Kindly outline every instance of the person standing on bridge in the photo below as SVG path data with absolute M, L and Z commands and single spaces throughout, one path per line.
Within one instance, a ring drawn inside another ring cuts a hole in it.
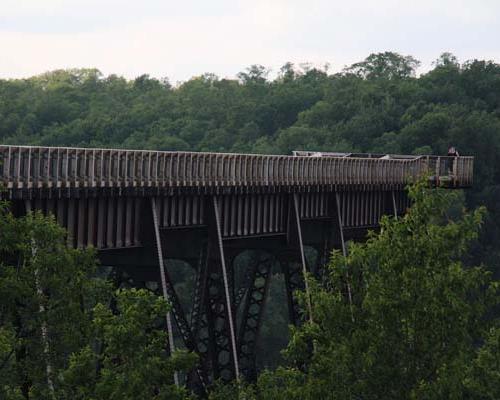
M 459 154 L 455 147 L 450 145 L 448 149 L 448 157 L 458 157 L 459 155 Z

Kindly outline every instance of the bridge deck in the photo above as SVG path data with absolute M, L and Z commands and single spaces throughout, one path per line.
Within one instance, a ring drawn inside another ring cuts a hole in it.
M 24 189 L 63 188 L 175 188 L 190 187 L 206 193 L 217 193 L 221 187 L 240 187 L 245 191 L 258 187 L 300 187 L 330 185 L 399 187 L 424 174 L 430 174 L 432 179 L 443 182 L 452 187 L 469 187 L 472 183 L 473 157 L 403 156 L 375 156 L 359 154 L 347 157 L 337 153 L 306 153 L 292 156 L 240 154 L 122 150 L 82 148 L 18 146 L 0 146 L 0 183 L 11 192 Z

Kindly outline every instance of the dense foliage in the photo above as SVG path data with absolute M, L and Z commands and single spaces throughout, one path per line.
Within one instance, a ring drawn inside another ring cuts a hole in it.
M 16 219 L 0 202 L 0 399 L 10 400 L 25 399 L 136 399 L 141 397 L 151 399 L 185 399 L 187 393 L 173 385 L 173 371 L 188 371 L 193 364 L 193 356 L 181 353 L 169 358 L 166 334 L 163 323 L 167 307 L 164 301 L 148 291 L 131 289 L 114 290 L 112 284 L 96 276 L 94 252 L 69 249 L 66 245 L 66 233 L 53 220 L 38 213 Z

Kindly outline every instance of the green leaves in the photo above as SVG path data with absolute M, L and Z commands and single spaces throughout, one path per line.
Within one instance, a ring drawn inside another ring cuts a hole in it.
M 366 244 L 350 243 L 348 256 L 344 257 L 337 251 L 332 254 L 326 281 L 321 285 L 311 281 L 314 322 L 292 330 L 292 338 L 287 350 L 287 358 L 295 365 L 303 367 L 306 388 L 299 389 L 305 398 L 381 398 L 385 399 L 462 398 L 467 393 L 478 394 L 472 390 L 476 381 L 467 372 L 475 354 L 475 346 L 481 339 L 485 328 L 492 323 L 485 318 L 488 312 L 499 299 L 496 284 L 491 282 L 490 274 L 478 267 L 470 267 L 462 265 L 461 258 L 478 235 L 485 213 L 481 208 L 469 213 L 462 211 L 458 216 L 450 217 L 449 210 L 458 197 L 452 193 L 429 189 L 422 180 L 408 189 L 414 205 L 403 218 L 383 218 L 380 233 L 371 235 Z M 500 356 L 490 337 L 485 348 L 479 352 L 472 370 L 480 377 L 485 364 Z M 348 301 L 347 284 L 352 292 L 352 304 Z
M 479 348 L 473 361 L 467 367 L 468 372 L 465 384 L 471 398 L 484 399 L 495 399 L 500 398 L 500 328 L 496 327 L 490 329 L 486 337 L 484 345 Z
M 163 299 L 145 290 L 121 290 L 114 292 L 110 283 L 96 277 L 95 252 L 68 249 L 64 230 L 57 225 L 52 217 L 45 217 L 39 212 L 16 219 L 3 207 L 0 213 L 0 328 L 0 398 L 14 400 L 29 398 L 86 399 L 102 400 L 147 398 L 152 399 L 186 399 L 188 395 L 186 391 L 173 385 L 173 371 L 187 371 L 192 368 L 195 356 L 180 351 L 172 356 L 168 353 L 167 337 L 164 325 L 168 306 Z M 50 389 L 49 380 L 53 383 L 54 390 Z
M 129 289 L 116 291 L 116 314 L 100 303 L 95 307 L 92 325 L 94 332 L 95 350 L 88 346 L 71 356 L 69 367 L 62 373 L 60 397 L 70 399 L 134 399 L 138 398 L 159 399 L 184 399 L 187 395 L 186 391 L 173 385 L 174 370 L 184 371 L 192 368 L 195 356 L 180 351 L 171 358 L 168 353 L 167 335 L 163 325 L 165 314 L 169 310 L 165 301 L 146 290 Z
M 8 337 L 9 352 L 2 361 L 2 372 L 0 376 L 0 385 L 4 384 L 4 393 L 19 392 L 26 396 L 30 393 L 34 395 L 47 395 L 47 381 L 55 379 L 51 372 L 65 366 L 67 354 L 78 349 L 85 341 L 89 326 L 84 307 L 99 298 L 106 285 L 92 278 L 95 268 L 95 262 L 92 253 L 67 249 L 65 233 L 52 219 L 48 219 L 39 213 L 31 214 L 22 218 L 14 218 L 6 209 L 0 213 L 0 287 L 0 326 L 4 338 Z

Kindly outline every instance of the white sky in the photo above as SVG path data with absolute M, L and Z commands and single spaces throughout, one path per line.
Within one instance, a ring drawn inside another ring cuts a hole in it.
M 16 78 L 29 76 L 60 68 L 96 67 L 106 74 L 114 73 L 131 78 L 146 73 L 156 77 L 168 77 L 173 84 L 210 71 L 222 77 L 232 77 L 252 64 L 261 64 L 276 71 L 287 61 L 297 64 L 308 62 L 318 65 L 330 64 L 333 72 L 363 59 L 371 53 L 389 50 L 413 56 L 422 61 L 421 71 L 425 71 L 442 52 L 452 52 L 462 61 L 475 58 L 500 61 L 500 0 L 353 0 L 349 1 L 325 0 L 182 0 L 0 0 L 0 78 Z

